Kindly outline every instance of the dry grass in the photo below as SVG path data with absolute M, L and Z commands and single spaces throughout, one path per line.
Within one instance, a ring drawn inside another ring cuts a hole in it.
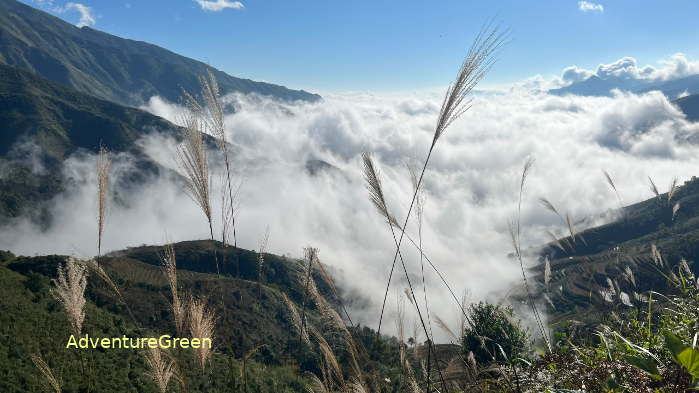
M 97 157 L 96 172 L 97 170 L 98 202 L 98 258 L 101 254 L 102 238 L 104 230 L 107 205 L 108 200 L 109 180 L 109 174 L 111 166 L 111 161 L 108 150 L 103 146 L 101 146 Z
M 144 355 L 149 371 L 145 374 L 154 381 L 161 393 L 165 393 L 168 389 L 168 386 L 171 379 L 176 376 L 176 370 L 174 361 L 170 358 L 164 350 L 158 347 L 152 348 L 149 347 L 144 350 Z
M 51 289 L 51 293 L 63 307 L 70 321 L 73 332 L 76 336 L 80 336 L 85 316 L 84 310 L 86 302 L 84 294 L 87 283 L 87 266 L 83 263 L 78 263 L 74 258 L 69 257 L 65 265 L 59 265 L 58 270 L 58 278 L 53 280 L 55 287 Z
M 189 319 L 187 324 L 192 338 L 209 339 L 213 340 L 216 320 L 217 318 L 214 312 L 207 305 L 207 301 L 205 297 L 199 298 L 191 297 L 188 302 L 188 315 Z M 202 371 L 205 369 L 206 364 L 212 356 L 212 349 L 205 345 L 201 345 L 200 348 L 195 349 L 195 356 Z
M 172 299 L 172 311 L 178 336 L 182 337 L 184 334 L 186 322 L 186 311 L 185 306 L 179 297 L 177 281 L 177 276 L 176 257 L 173 244 L 168 244 L 164 246 L 163 256 L 161 254 L 161 259 L 163 267 L 163 271 L 170 288 Z
M 211 179 L 209 173 L 209 168 L 207 152 L 204 139 L 204 134 L 202 128 L 204 124 L 200 117 L 199 113 L 200 109 L 189 100 L 189 111 L 182 115 L 182 121 L 185 127 L 185 136 L 182 144 L 178 146 L 177 153 L 177 160 L 179 165 L 185 176 L 185 191 L 190 198 L 200 207 L 208 222 L 212 239 L 213 241 L 212 214 L 210 199 L 210 187 Z
M 39 370 L 44 377 L 46 383 L 52 392 L 56 393 L 61 393 L 61 387 L 62 383 L 60 379 L 56 376 L 46 362 L 39 355 L 33 354 L 31 356 L 31 360 Z
M 281 292 L 282 299 L 287 308 L 288 312 L 288 318 L 294 327 L 298 330 L 303 342 L 310 345 L 310 340 L 306 329 L 304 329 L 302 322 L 301 317 L 296 306 L 286 294 L 286 293 Z
M 259 244 L 257 256 L 257 262 L 258 284 L 258 290 L 261 290 L 260 287 L 263 280 L 264 268 L 264 259 L 268 244 L 269 240 L 270 231 L 269 226 L 267 226 L 263 237 Z

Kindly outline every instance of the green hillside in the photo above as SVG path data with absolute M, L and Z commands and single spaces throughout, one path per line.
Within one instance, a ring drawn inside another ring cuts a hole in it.
M 177 133 L 178 128 L 165 120 L 143 111 L 101 100 L 39 77 L 32 73 L 0 64 L 0 122 L 3 126 L 0 132 L 0 216 L 17 217 L 29 212 L 28 207 L 32 207 L 31 213 L 44 220 L 48 219 L 48 213 L 42 209 L 42 204 L 63 190 L 64 180 L 61 172 L 65 158 L 82 150 L 95 152 L 101 144 L 115 152 L 130 152 L 141 170 L 140 177 L 156 172 L 160 169 L 142 154 L 134 142 L 147 132 Z M 31 154 L 21 148 L 27 144 Z
M 125 39 L 86 27 L 78 28 L 58 18 L 14 0 L 0 0 L 0 63 L 30 70 L 48 79 L 98 97 L 126 105 L 139 106 L 156 94 L 176 103 L 184 90 L 195 93 L 199 91 L 198 77 L 210 70 L 214 73 L 224 94 L 232 92 L 255 93 L 285 100 L 319 100 L 320 96 L 302 91 L 288 89 L 282 86 L 233 77 L 198 61 L 178 55 L 165 49 L 144 42 Z
M 206 296 L 218 317 L 216 324 L 214 356 L 211 370 L 204 374 L 188 374 L 189 392 L 242 391 L 241 359 L 248 356 L 248 391 L 275 392 L 304 392 L 307 382 L 303 377 L 306 372 L 320 373 L 321 358 L 313 349 L 299 343 L 298 331 L 290 320 L 289 309 L 281 296 L 284 292 L 299 309 L 304 302 L 303 261 L 268 254 L 265 258 L 266 269 L 262 285 L 258 287 L 256 253 L 205 241 L 193 241 L 174 244 L 177 257 L 179 292 Z M 64 256 L 18 257 L 0 251 L 0 343 L 0 392 L 39 391 L 41 379 L 30 359 L 30 354 L 39 353 L 63 374 L 64 392 L 77 392 L 89 385 L 92 392 L 156 392 L 155 387 L 144 374 L 146 368 L 142 355 L 136 350 L 116 350 L 86 351 L 82 354 L 64 349 L 70 330 L 65 313 L 49 292 L 58 264 L 66 261 Z M 104 282 L 94 274 L 88 277 L 87 297 L 88 301 L 84 331 L 95 337 L 175 335 L 170 303 L 170 292 L 160 264 L 163 247 L 143 246 L 112 253 L 102 259 L 103 267 L 120 289 L 133 317 Z M 398 357 L 394 340 L 383 341 L 370 352 L 382 367 L 388 367 Z M 338 304 L 326 275 L 316 266 L 312 275 L 324 297 L 334 304 Z M 316 306 L 307 301 L 308 324 L 322 326 Z M 367 328 L 354 329 L 357 339 L 370 342 L 375 334 Z M 215 274 L 214 249 L 222 267 L 221 277 Z M 239 260 L 240 275 L 232 273 L 238 265 Z M 335 349 L 342 343 L 330 341 Z M 375 363 L 362 359 L 367 367 Z
M 601 317 L 600 310 L 606 310 L 610 303 L 601 293 L 609 288 L 608 279 L 612 281 L 618 297 L 623 291 L 633 305 L 637 302 L 634 294 L 646 294 L 650 290 L 664 293 L 671 289 L 667 279 L 659 273 L 660 266 L 654 262 L 651 249 L 653 244 L 661 254 L 668 269 L 678 273 L 680 259 L 685 258 L 691 270 L 696 271 L 695 262 L 699 260 L 699 180 L 693 179 L 676 189 L 669 202 L 667 193 L 624 208 L 624 215 L 608 224 L 586 230 L 577 235 L 574 244 L 569 236 L 559 240 L 558 244 L 551 243 L 537 252 L 550 258 L 552 272 L 549 291 L 545 291 L 541 285 L 540 300 L 556 320 L 572 319 L 585 320 L 592 322 L 599 321 Z M 544 267 L 541 263 L 532 272 L 540 283 L 544 281 Z M 673 218 L 673 209 L 679 202 L 679 207 Z M 633 280 L 629 276 L 627 267 L 632 272 Z

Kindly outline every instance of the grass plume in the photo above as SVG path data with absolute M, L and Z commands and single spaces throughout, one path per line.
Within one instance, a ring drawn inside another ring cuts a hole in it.
M 185 305 L 181 300 L 178 292 L 177 277 L 176 256 L 173 244 L 165 244 L 163 254 L 161 256 L 161 260 L 163 268 L 163 272 L 170 288 L 172 299 L 172 311 L 177 333 L 181 338 L 184 334 L 186 321 L 186 312 Z
M 63 307 L 70 321 L 73 332 L 76 336 L 80 336 L 85 316 L 85 309 L 86 300 L 84 294 L 87 283 L 87 268 L 85 264 L 79 263 L 73 257 L 69 257 L 67 262 L 63 265 L 59 265 L 57 270 L 58 274 L 57 278 L 53 280 L 55 287 L 51 289 L 51 293 L 54 297 Z
M 157 386 L 160 393 L 165 393 L 168 389 L 169 382 L 176 374 L 175 364 L 173 360 L 168 358 L 167 354 L 162 348 L 155 346 L 157 347 L 147 347 L 144 351 L 144 355 L 149 371 L 145 374 L 154 381 Z
M 102 240 L 104 230 L 109 188 L 109 176 L 111 165 L 111 161 L 108 150 L 104 146 L 100 146 L 97 158 L 96 169 L 97 173 L 98 215 L 98 258 L 101 254 Z
M 62 382 L 53 372 L 46 362 L 43 359 L 40 355 L 34 354 L 30 356 L 32 361 L 40 372 L 44 377 L 45 381 L 54 393 L 60 393 L 62 392 L 61 388 Z
M 191 338 L 209 339 L 213 340 L 216 320 L 216 316 L 212 309 L 207 305 L 207 301 L 205 297 L 197 298 L 192 296 L 188 302 L 188 325 Z M 212 349 L 206 345 L 202 345 L 195 349 L 195 356 L 202 371 L 205 369 L 207 363 L 212 355 Z

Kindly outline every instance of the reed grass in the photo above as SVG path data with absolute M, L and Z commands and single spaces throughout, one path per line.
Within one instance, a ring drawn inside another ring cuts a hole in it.
M 109 188 L 109 177 L 111 165 L 111 160 L 107 148 L 101 145 L 97 157 L 96 169 L 97 175 L 98 212 L 98 259 L 101 255 L 102 241 L 104 231 Z
M 31 355 L 31 359 L 34 364 L 40 372 L 44 378 L 44 380 L 50 390 L 55 393 L 62 393 L 62 382 L 60 378 L 55 375 L 53 371 L 43 359 L 40 355 L 36 354 Z
M 170 289 L 172 300 L 171 306 L 177 334 L 179 337 L 183 337 L 185 333 L 187 319 L 186 316 L 186 304 L 181 299 L 178 292 L 177 270 L 175 249 L 173 243 L 168 243 L 163 248 L 163 253 L 160 257 L 164 274 Z
M 69 257 L 66 263 L 58 266 L 57 270 L 58 274 L 57 278 L 53 280 L 54 286 L 51 290 L 51 294 L 62 306 L 70 322 L 72 330 L 76 337 L 80 336 L 85 316 L 85 308 L 86 300 L 84 295 L 87 283 L 87 268 L 85 264 L 79 263 L 73 257 Z
M 217 318 L 216 314 L 207 304 L 207 299 L 204 297 L 189 297 L 187 309 L 188 317 L 187 325 L 192 338 L 205 339 L 209 339 L 213 342 L 215 326 Z M 212 355 L 213 350 L 206 345 L 202 345 L 195 349 L 195 355 L 199 366 L 203 372 Z
M 171 379 L 177 375 L 175 363 L 169 356 L 167 352 L 161 348 L 156 346 L 157 347 L 148 347 L 142 351 L 149 371 L 144 374 L 152 379 L 161 393 L 166 393 Z

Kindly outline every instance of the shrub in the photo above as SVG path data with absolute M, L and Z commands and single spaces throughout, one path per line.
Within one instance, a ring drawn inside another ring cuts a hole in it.
M 514 313 L 511 307 L 502 306 L 483 302 L 469 306 L 468 312 L 471 325 L 464 330 L 463 345 L 464 353 L 467 357 L 469 352 L 473 352 L 476 362 L 483 364 L 494 361 L 501 362 L 507 362 L 523 354 L 529 340 L 529 334 L 521 325 L 520 321 L 514 319 Z

